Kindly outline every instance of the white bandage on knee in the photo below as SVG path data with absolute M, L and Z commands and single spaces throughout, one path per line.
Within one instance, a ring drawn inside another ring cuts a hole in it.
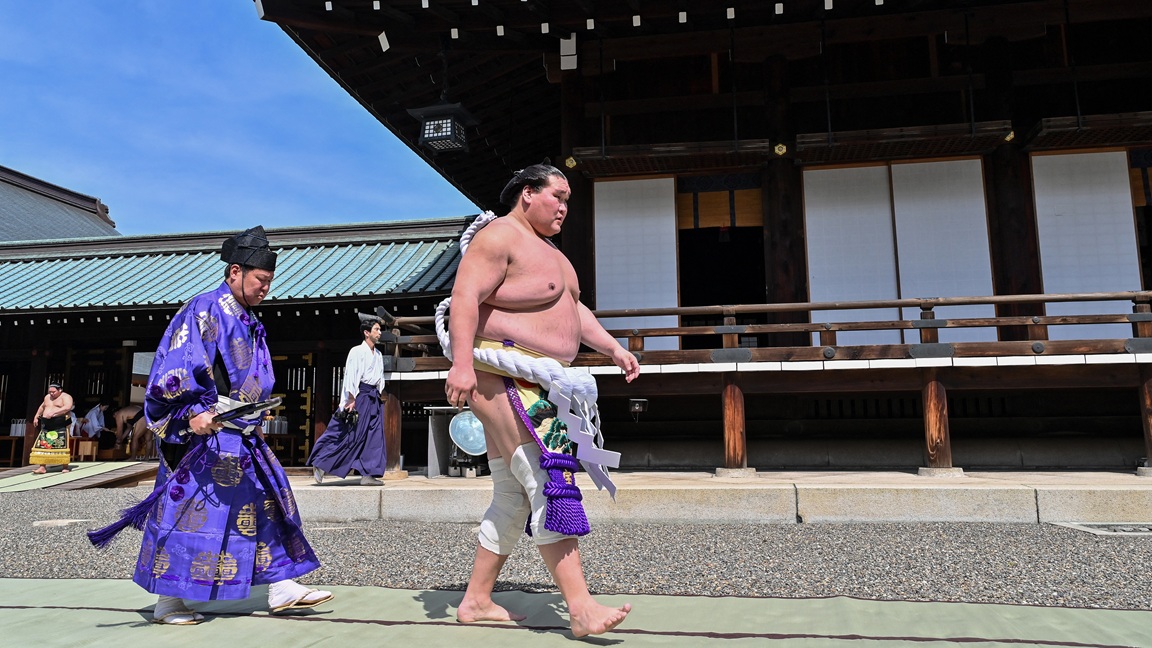
M 499 555 L 510 555 L 523 531 L 530 513 L 529 502 L 522 485 L 513 475 L 503 458 L 494 458 L 489 463 L 493 484 L 493 499 L 482 520 L 479 529 L 478 540 L 482 547 Z

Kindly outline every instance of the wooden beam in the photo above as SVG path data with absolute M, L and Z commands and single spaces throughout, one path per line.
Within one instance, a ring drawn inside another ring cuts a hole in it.
M 922 391 L 927 460 L 929 468 L 952 468 L 952 456 L 949 427 L 947 395 L 945 388 L 934 369 L 924 373 L 924 384 Z
M 724 373 L 724 387 L 722 393 L 722 402 L 724 429 L 725 453 L 725 468 L 735 469 L 747 468 L 747 457 L 746 424 L 743 392 L 735 380 L 735 374 Z

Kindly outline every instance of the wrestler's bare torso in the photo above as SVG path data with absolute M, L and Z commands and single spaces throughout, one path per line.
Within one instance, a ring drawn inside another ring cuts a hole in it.
M 40 418 L 52 418 L 69 412 L 72 408 L 71 398 L 64 392 L 59 392 L 54 399 L 51 395 L 46 395 L 43 402 L 43 411 Z
M 479 306 L 477 336 L 499 341 L 508 340 L 558 360 L 571 361 L 579 350 L 581 339 L 581 326 L 577 303 L 579 291 L 574 269 L 568 259 L 546 239 L 511 222 L 498 219 L 486 227 L 484 233 L 500 236 L 507 252 L 507 266 L 503 280 Z

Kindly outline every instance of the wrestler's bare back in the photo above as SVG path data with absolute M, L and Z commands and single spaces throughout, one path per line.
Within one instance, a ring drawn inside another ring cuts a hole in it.
M 494 228 L 508 246 L 508 263 L 504 278 L 480 306 L 476 335 L 496 341 L 511 340 L 517 344 L 558 360 L 571 361 L 579 351 L 581 339 L 581 326 L 577 303 L 579 292 L 575 271 L 566 257 L 547 240 L 516 226 L 514 222 L 498 219 L 484 229 Z

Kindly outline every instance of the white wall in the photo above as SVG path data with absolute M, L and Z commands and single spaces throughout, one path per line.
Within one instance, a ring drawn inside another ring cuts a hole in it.
M 1126 152 L 1113 152 L 1033 156 L 1032 161 L 1044 293 L 1116 292 L 1140 289 L 1140 276 L 1134 214 L 1129 184 Z M 1105 325 L 1049 326 L 1049 339 L 1130 338 L 1130 324 Z M 1049 304 L 1047 315 L 1131 312 L 1131 305 L 1124 302 Z
M 674 178 L 597 182 L 594 187 L 596 282 L 596 306 L 598 310 L 636 308 L 675 307 L 679 305 L 678 292 L 677 244 Z M 602 324 L 608 329 L 666 327 L 675 327 L 680 325 L 676 316 L 603 319 Z M 679 349 L 678 337 L 645 339 L 645 348 L 652 350 Z

